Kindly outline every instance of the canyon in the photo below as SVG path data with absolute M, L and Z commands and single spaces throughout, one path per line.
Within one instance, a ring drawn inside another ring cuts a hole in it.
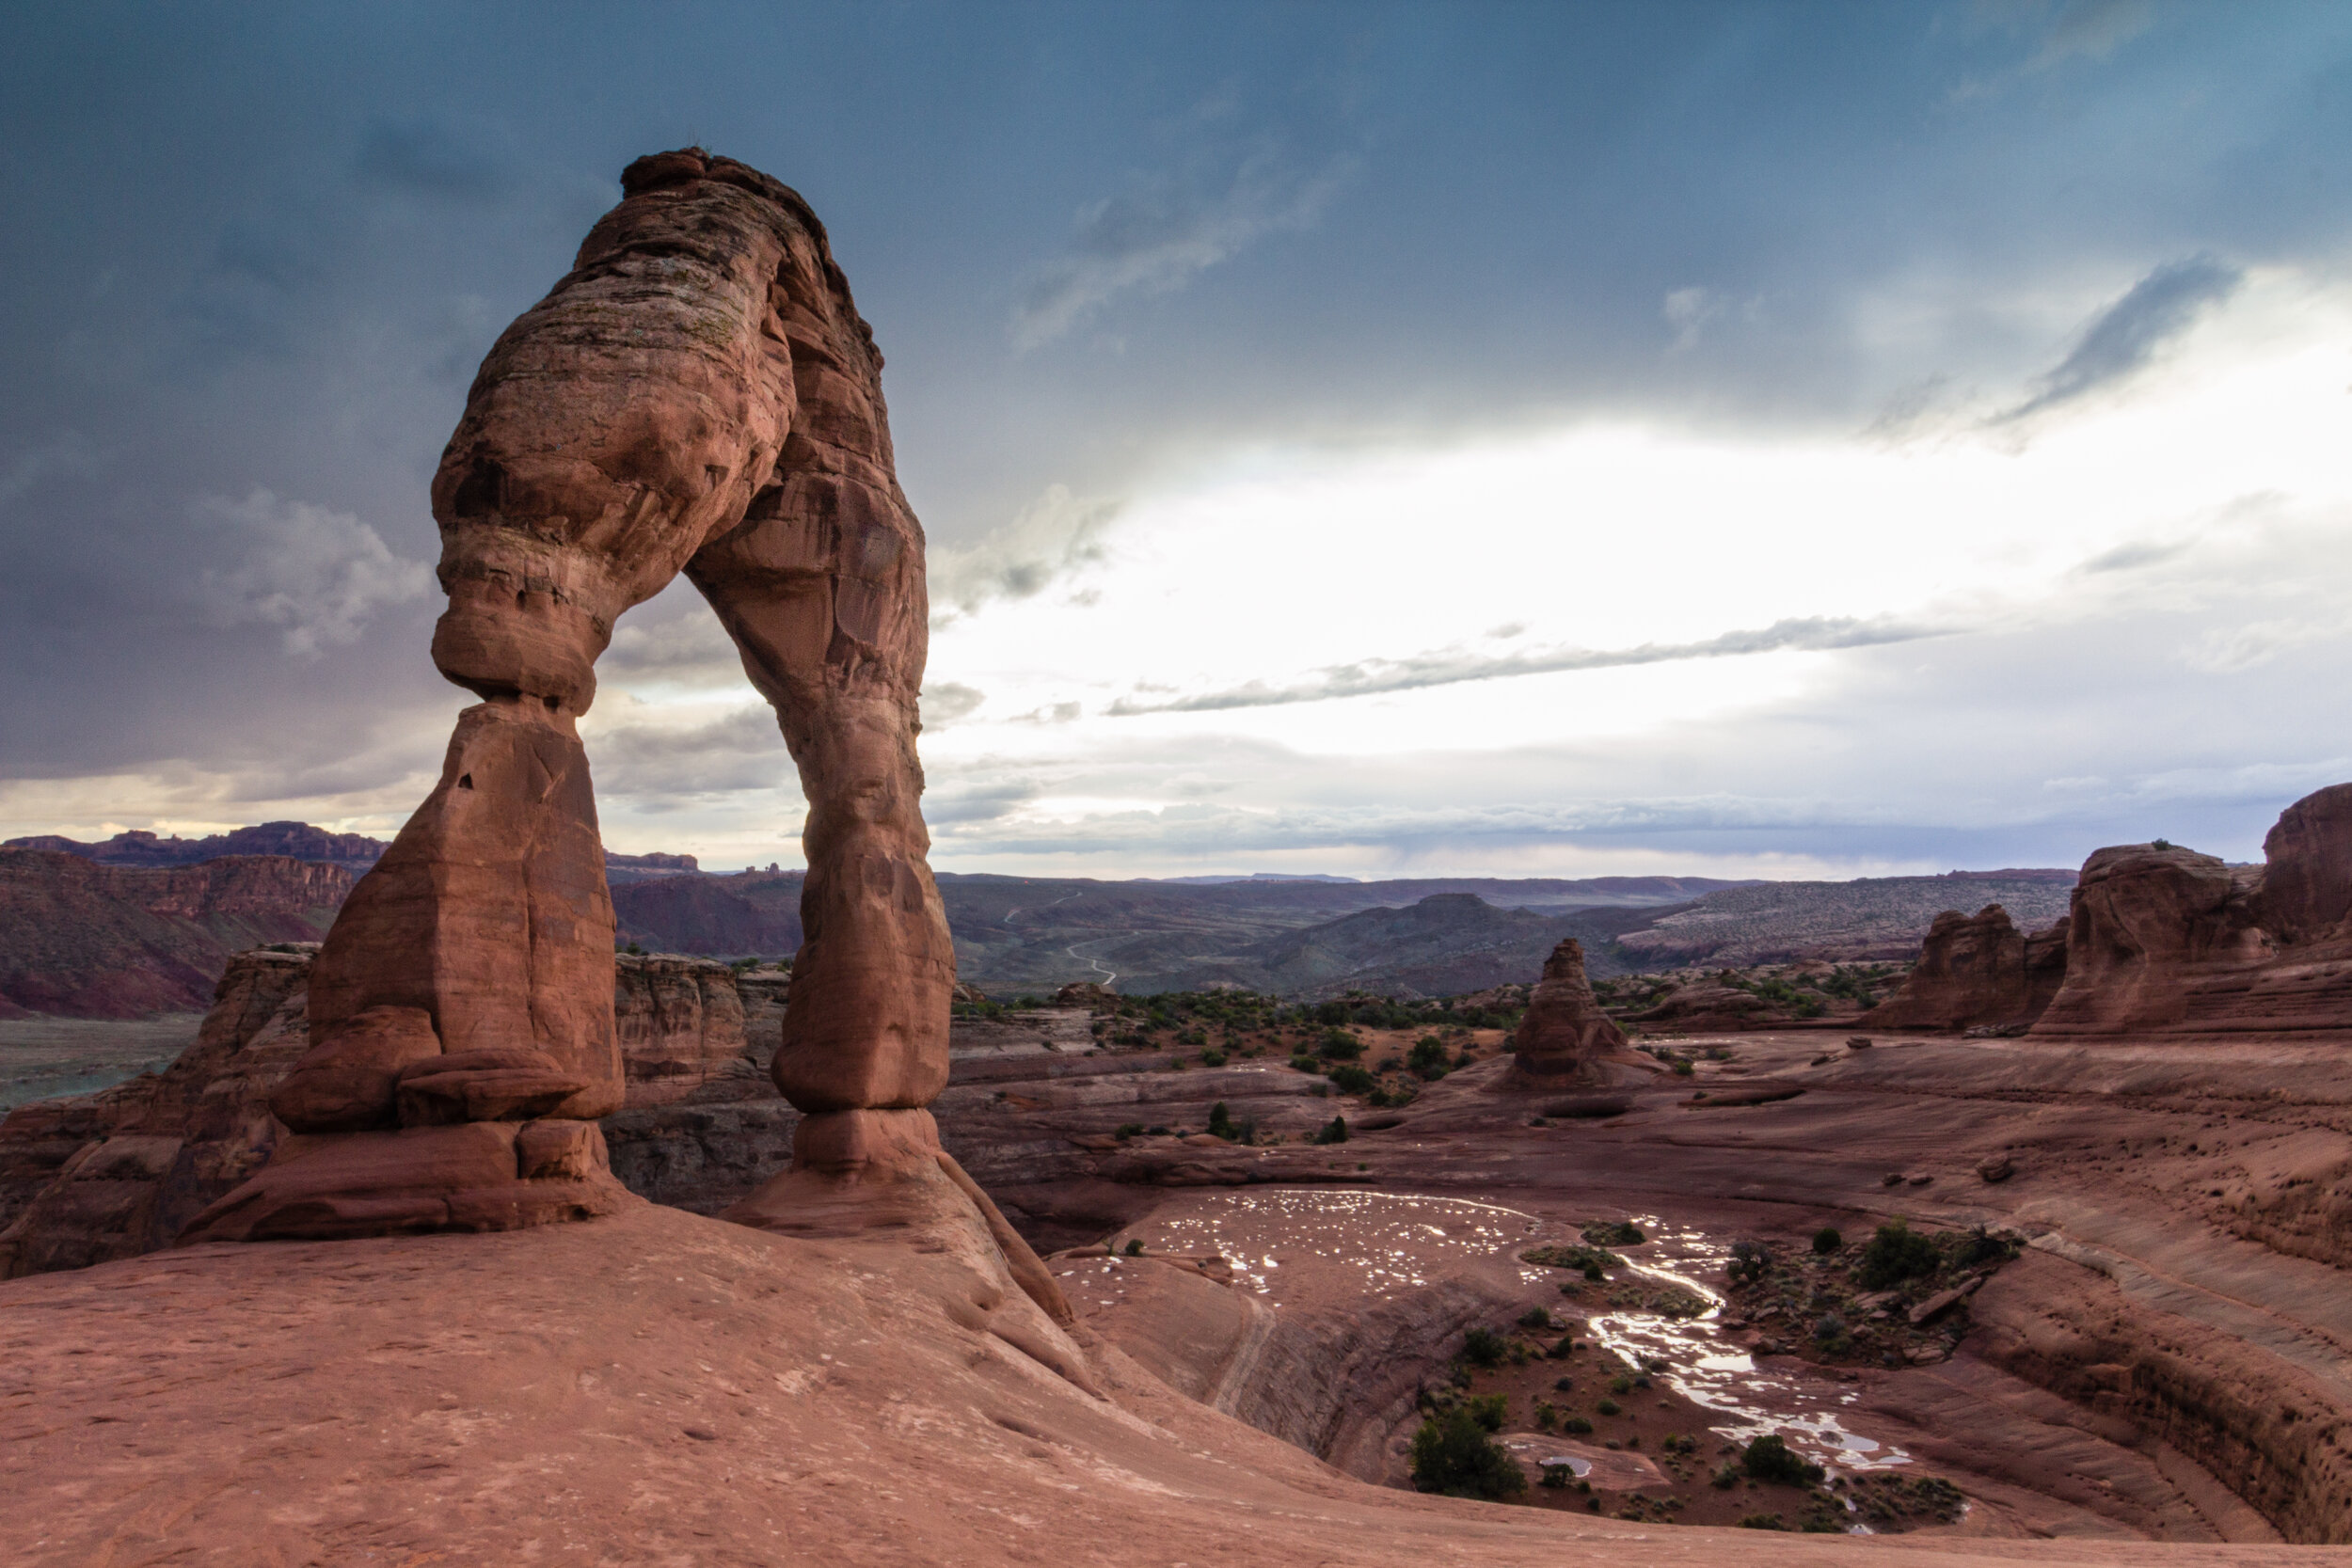
M 567 273 L 492 346 L 431 487 L 443 548 L 435 665 L 469 693 L 433 788 L 389 847 L 284 823 L 211 840 L 41 840 L 0 851 L 17 1009 L 144 1014 L 207 999 L 194 1040 L 167 1066 L 0 1118 L 0 1468 L 24 1562 L 1521 1562 L 2288 1563 L 2352 1541 L 2352 785 L 2290 804 L 2253 867 L 2157 842 L 2096 849 L 2081 870 L 1730 886 L 1666 877 L 1593 881 L 1107 883 L 932 876 L 914 741 L 929 626 L 923 534 L 898 483 L 873 336 L 808 204 L 759 170 L 692 147 L 637 159 Z M 580 718 L 617 616 L 682 575 L 708 600 L 781 727 L 809 804 L 806 874 L 707 878 L 681 856 L 623 867 L 602 850 Z

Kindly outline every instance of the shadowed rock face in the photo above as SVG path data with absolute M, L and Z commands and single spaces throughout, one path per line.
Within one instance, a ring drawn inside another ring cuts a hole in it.
M 432 640 L 437 667 L 484 700 L 460 717 L 438 784 L 343 907 L 311 977 L 309 1051 L 272 1102 L 296 1132 L 264 1171 L 192 1225 L 184 1240 L 355 1234 L 376 1229 L 490 1228 L 602 1212 L 625 1200 L 588 1123 L 623 1106 L 627 1087 L 612 1006 L 614 921 L 578 728 L 616 618 L 685 573 L 710 602 L 777 716 L 809 802 L 802 943 L 773 1071 L 779 1088 L 813 1119 L 799 1134 L 808 1148 L 898 1150 L 936 1142 L 921 1111 L 946 1083 L 953 957 L 920 818 L 916 702 L 928 643 L 923 535 L 895 479 L 876 350 L 817 219 L 796 193 L 745 166 L 691 150 L 640 159 L 623 174 L 624 200 L 594 228 L 566 277 L 493 345 L 432 485 L 448 605 Z M 496 1135 L 455 1131 L 482 1123 L 522 1124 Z
M 1994 903 L 1971 917 L 1954 910 L 1939 915 L 1923 943 L 1919 958 L 1894 997 L 1854 1021 L 1858 1026 L 1895 1029 L 1947 1029 L 2029 1024 L 2046 1009 L 2065 976 L 2066 929 L 2063 926 L 2029 936 L 2017 930 L 2004 906 Z

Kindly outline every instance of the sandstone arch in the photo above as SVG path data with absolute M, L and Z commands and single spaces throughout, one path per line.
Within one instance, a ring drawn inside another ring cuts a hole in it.
M 432 639 L 437 667 L 483 700 L 459 717 L 439 783 L 342 910 L 310 981 L 310 1049 L 272 1101 L 292 1136 L 261 1174 L 194 1221 L 183 1241 L 509 1227 L 595 1214 L 630 1200 L 608 1174 L 593 1119 L 619 1106 L 623 1084 L 612 1012 L 613 925 L 586 761 L 576 731 L 617 617 L 684 573 L 709 600 L 777 716 L 808 800 L 803 930 L 774 1076 L 806 1119 L 796 1150 L 804 1169 L 849 1180 L 876 1170 L 942 1172 L 927 1104 L 946 1084 L 953 950 L 927 857 L 915 743 L 928 622 L 923 533 L 896 480 L 877 351 L 818 221 L 797 193 L 745 165 L 691 149 L 637 159 L 623 175 L 624 200 L 596 225 L 567 276 L 502 334 L 484 363 L 431 488 L 449 605 Z

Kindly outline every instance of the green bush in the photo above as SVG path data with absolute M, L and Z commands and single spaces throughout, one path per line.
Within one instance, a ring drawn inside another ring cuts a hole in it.
M 1841 1233 L 1834 1227 L 1825 1227 L 1816 1231 L 1812 1239 L 1811 1249 L 1817 1255 L 1827 1255 L 1836 1253 L 1843 1244 Z
M 1539 1484 L 1547 1488 L 1565 1488 L 1572 1478 L 1572 1467 L 1565 1463 L 1543 1465 Z
M 1145 1252 L 1144 1243 L 1139 1239 L 1132 1239 L 1126 1244 L 1124 1250 L 1125 1255 L 1131 1257 L 1142 1257 Z
M 1213 1068 L 1224 1065 L 1228 1059 L 1227 1052 L 1212 1048 L 1203 1050 L 1200 1053 L 1200 1060 L 1204 1066 Z
M 1345 1029 L 1332 1028 L 1327 1030 L 1316 1048 L 1316 1054 L 1327 1060 L 1341 1061 L 1354 1061 L 1362 1055 L 1364 1048 L 1362 1042 Z
M 1737 1522 L 1737 1528 L 1751 1529 L 1785 1531 L 1788 1528 L 1779 1514 L 1756 1513 L 1744 1516 Z
M 1778 1434 L 1767 1434 L 1752 1441 L 1741 1455 L 1741 1467 L 1747 1476 L 1760 1481 L 1803 1486 L 1818 1484 L 1826 1474 L 1822 1466 L 1806 1461 L 1788 1448 Z
M 1412 1442 L 1412 1475 L 1417 1489 L 1451 1496 L 1499 1500 L 1523 1492 L 1526 1481 L 1516 1460 L 1490 1437 L 1469 1409 L 1459 1408 L 1423 1421 Z
M 1321 1129 L 1314 1135 L 1312 1141 L 1315 1145 L 1335 1145 L 1348 1141 L 1349 1132 L 1343 1117 L 1335 1117 L 1331 1122 Z
M 1489 1433 L 1500 1432 L 1507 1419 L 1508 1397 L 1501 1392 L 1473 1397 L 1464 1402 L 1464 1406 L 1483 1429 Z
M 1503 1336 L 1479 1325 L 1466 1332 L 1463 1352 L 1464 1358 L 1473 1365 L 1483 1368 L 1492 1368 L 1500 1365 L 1507 1353 L 1507 1342 Z
M 1205 1131 L 1212 1135 L 1231 1140 L 1237 1138 L 1237 1130 L 1231 1119 L 1229 1108 L 1225 1102 L 1217 1101 L 1212 1107 Z
M 1694 1076 L 1694 1065 L 1690 1059 L 1678 1057 L 1673 1060 L 1672 1070 L 1675 1075 L 1688 1077 Z
M 1562 1421 L 1562 1431 L 1565 1433 L 1575 1435 L 1590 1435 L 1594 1430 L 1591 1422 L 1582 1417 L 1568 1417 Z
M 1638 1226 L 1624 1220 L 1596 1220 L 1585 1222 L 1581 1228 L 1582 1239 L 1596 1247 L 1640 1244 L 1649 1239 Z
M 1933 1275 L 1943 1262 L 1941 1251 L 1931 1237 L 1910 1231 L 1906 1222 L 1899 1218 L 1879 1227 L 1864 1253 L 1856 1274 L 1857 1281 L 1868 1290 L 1882 1290 L 1915 1276 Z
M 1406 1068 L 1425 1081 L 1433 1081 L 1445 1075 L 1447 1069 L 1447 1052 L 1443 1042 L 1437 1035 L 1427 1035 L 1421 1037 L 1411 1048 L 1406 1059 Z
M 1531 1329 L 1547 1329 L 1552 1326 L 1550 1315 L 1547 1308 L 1539 1305 L 1531 1307 L 1517 1320 L 1519 1326 Z
M 1596 1404 L 1596 1412 L 1602 1417 L 1613 1417 L 1621 1414 L 1621 1407 L 1612 1399 L 1604 1398 Z
M 1352 1063 L 1343 1063 L 1328 1069 L 1327 1078 L 1342 1093 L 1351 1095 L 1366 1095 L 1377 1087 L 1377 1081 L 1369 1070 Z
M 1613 1394 L 1623 1395 L 1630 1392 L 1633 1386 L 1632 1378 L 1627 1374 L 1621 1373 L 1612 1378 L 1609 1390 Z

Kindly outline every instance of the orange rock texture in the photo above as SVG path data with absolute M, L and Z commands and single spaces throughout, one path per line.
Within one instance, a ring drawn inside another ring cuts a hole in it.
M 460 717 L 438 784 L 343 907 L 315 965 L 309 1009 L 311 1049 L 287 1082 L 280 1112 L 298 1130 L 253 1181 L 197 1219 L 184 1240 L 532 1224 L 626 1201 L 603 1165 L 602 1143 L 565 1131 L 621 1108 L 627 1089 L 613 1011 L 614 922 L 578 720 L 594 700 L 594 668 L 620 614 L 687 574 L 740 648 L 748 678 L 775 707 L 808 801 L 803 933 L 773 1076 L 801 1110 L 850 1117 L 834 1139 L 857 1140 L 878 1115 L 919 1135 L 925 1106 L 946 1084 L 953 950 L 928 863 L 915 742 L 928 621 L 923 534 L 896 480 L 876 350 L 820 225 L 798 194 L 746 166 L 689 149 L 638 159 L 622 176 L 625 199 L 594 227 L 569 273 L 501 337 L 486 358 L 431 487 L 449 603 L 432 640 L 437 668 L 484 700 Z M 575 1152 L 537 1174 L 523 1168 L 541 1126 Z M 497 1124 L 498 1134 L 425 1131 Z

